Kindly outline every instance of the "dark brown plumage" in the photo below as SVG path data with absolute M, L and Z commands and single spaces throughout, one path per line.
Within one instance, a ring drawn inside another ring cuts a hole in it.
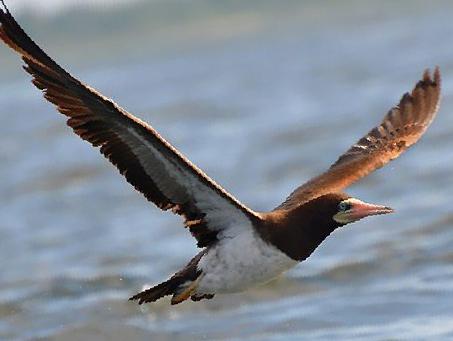
M 337 211 L 339 203 L 351 197 L 343 193 L 330 193 L 311 200 L 302 205 L 296 206 L 289 210 L 277 210 L 264 214 L 260 227 L 258 230 L 263 239 L 268 241 L 284 252 L 293 259 L 302 261 L 309 257 L 312 253 L 321 243 L 326 238 L 337 228 L 343 225 L 331 219 Z
M 152 145 L 177 168 L 185 171 L 198 182 L 205 186 L 254 220 L 254 214 L 213 181 L 183 156 L 151 127 L 94 90 L 73 77 L 62 68 L 37 46 L 22 29 L 8 11 L 1 10 L 0 15 L 0 38 L 13 49 L 21 55 L 26 65 L 24 69 L 33 76 L 33 84 L 44 92 L 45 99 L 54 104 L 61 113 L 68 117 L 67 124 L 83 139 L 100 148 L 101 153 L 112 162 L 131 184 L 149 200 L 165 211 L 169 209 L 184 217 L 185 225 L 196 239 L 199 247 L 205 247 L 216 241 L 218 230 L 209 229 L 204 214 L 194 202 L 193 194 L 182 187 L 170 177 L 158 160 L 150 160 L 152 176 L 148 174 L 133 148 L 141 149 L 139 137 Z M 155 178 L 159 178 L 160 184 L 156 183 Z
M 127 180 L 150 201 L 163 210 L 171 210 L 184 218 L 184 224 L 204 249 L 183 268 L 168 280 L 130 298 L 140 303 L 152 302 L 164 296 L 173 295 L 172 305 L 190 298 L 195 301 L 212 298 L 216 293 L 241 291 L 255 284 L 269 280 L 310 256 L 323 240 L 338 227 L 371 215 L 392 213 L 393 209 L 383 206 L 367 204 L 342 192 L 348 186 L 397 157 L 420 138 L 432 121 L 439 107 L 441 82 L 439 68 L 435 69 L 433 76 L 427 70 L 411 93 L 405 94 L 398 105 L 387 114 L 381 124 L 374 128 L 347 151 L 324 173 L 310 180 L 298 188 L 279 206 L 271 212 L 258 213 L 245 206 L 211 179 L 167 142 L 151 127 L 69 74 L 53 60 L 25 33 L 1 1 L 4 9 L 0 9 L 0 39 L 20 55 L 25 63 L 25 69 L 33 78 L 32 83 L 44 92 L 44 97 L 68 118 L 67 123 L 77 135 L 100 149 L 101 153 L 113 163 Z
M 433 78 L 427 69 L 424 73 L 423 79 L 418 82 L 412 92 L 404 95 L 397 106 L 391 109 L 384 118 L 380 125 L 374 128 L 347 151 L 324 173 L 312 179 L 296 189 L 277 209 L 288 209 L 302 204 L 318 196 L 329 193 L 341 191 L 353 183 L 396 158 L 420 138 L 434 119 L 439 107 L 441 83 L 439 68 L 436 67 Z

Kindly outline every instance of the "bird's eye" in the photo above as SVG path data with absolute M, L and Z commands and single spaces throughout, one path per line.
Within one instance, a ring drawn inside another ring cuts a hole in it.
M 351 203 L 345 202 L 343 201 L 342 203 L 341 201 L 338 207 L 339 211 L 345 212 L 346 211 L 350 209 L 351 209 L 352 206 Z

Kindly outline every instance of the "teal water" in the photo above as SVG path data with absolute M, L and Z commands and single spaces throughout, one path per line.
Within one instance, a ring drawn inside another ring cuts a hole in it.
M 149 123 L 207 173 L 250 207 L 262 211 L 276 206 L 294 187 L 326 168 L 336 157 L 378 122 L 403 93 L 411 89 L 426 67 L 440 66 L 443 76 L 443 99 L 439 116 L 420 143 L 399 159 L 350 189 L 349 193 L 364 200 L 393 206 L 397 212 L 391 216 L 371 218 L 335 232 L 306 262 L 270 284 L 237 295 L 217 296 L 214 300 L 171 307 L 166 299 L 140 308 L 126 299 L 144 286 L 164 280 L 197 252 L 194 243 L 178 217 L 157 210 L 134 191 L 96 150 L 75 136 L 65 125 L 63 117 L 45 102 L 20 68 L 19 60 L 7 48 L 0 48 L 0 294 L 0 340 L 298 340 L 302 338 L 312 340 L 444 340 L 453 339 L 453 115 L 453 44 L 452 2 L 443 1 L 427 3 L 420 1 L 306 1 L 153 1 L 114 9 L 73 9 L 48 16 L 20 10 L 19 21 L 50 54 L 74 74 Z

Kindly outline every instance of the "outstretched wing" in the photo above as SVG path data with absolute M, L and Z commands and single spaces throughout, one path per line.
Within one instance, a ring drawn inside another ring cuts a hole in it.
M 258 219 L 257 214 L 243 205 L 194 165 L 158 134 L 153 128 L 118 106 L 115 103 L 73 77 L 48 56 L 23 30 L 3 4 L 4 9 L 0 9 L 0 38 L 21 56 L 26 65 L 25 70 L 33 76 L 33 84 L 44 92 L 44 97 L 55 105 L 60 112 L 68 117 L 67 124 L 83 139 L 100 148 L 101 153 L 113 163 L 132 185 L 149 200 L 165 211 L 169 209 L 185 218 L 185 224 L 197 240 L 200 247 L 207 246 L 219 239 L 233 235 L 246 225 L 250 225 L 251 220 Z
M 436 68 L 432 78 L 428 69 L 424 72 L 423 79 L 418 82 L 412 92 L 404 95 L 397 106 L 389 111 L 380 125 L 372 129 L 367 135 L 362 138 L 345 153 L 324 173 L 310 180 L 295 190 L 277 209 L 290 209 L 322 195 L 333 192 L 341 191 L 353 183 L 396 158 L 412 145 L 418 141 L 433 120 L 438 110 L 440 101 L 441 82 L 440 71 Z

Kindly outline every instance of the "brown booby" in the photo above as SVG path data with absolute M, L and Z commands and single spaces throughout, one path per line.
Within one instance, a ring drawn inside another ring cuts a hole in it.
M 151 127 L 90 87 L 73 77 L 45 53 L 21 28 L 2 1 L 3 6 L 0 10 L 0 38 L 23 58 L 25 70 L 33 77 L 32 83 L 43 92 L 45 98 L 56 106 L 57 110 L 68 117 L 67 124 L 83 139 L 100 148 L 100 152 L 114 164 L 129 183 L 162 210 L 169 210 L 183 217 L 184 223 L 202 249 L 183 269 L 164 282 L 131 297 L 139 303 L 151 302 L 168 295 L 172 295 L 171 304 L 177 304 L 189 298 L 193 300 L 210 299 L 217 293 L 238 292 L 272 279 L 309 257 L 325 238 L 337 228 L 371 215 L 386 214 L 394 211 L 389 207 L 365 203 L 344 193 L 345 188 L 396 158 L 421 137 L 434 118 L 439 107 L 441 79 L 438 67 L 432 74 L 427 69 L 411 93 L 404 95 L 397 106 L 391 109 L 380 123 L 342 155 L 327 171 L 300 186 L 280 205 L 269 212 L 256 212 L 241 203 L 194 165 Z

